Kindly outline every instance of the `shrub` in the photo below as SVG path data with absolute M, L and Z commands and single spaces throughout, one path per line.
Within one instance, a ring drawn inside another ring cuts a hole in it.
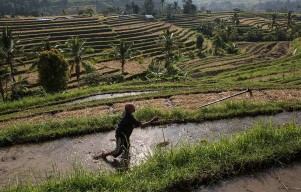
M 191 59 L 194 59 L 195 55 L 194 51 L 190 50 L 188 53 L 188 57 Z
M 68 64 L 67 62 L 62 55 L 60 55 L 58 51 L 55 49 L 53 49 L 49 51 L 44 51 L 40 54 L 38 62 L 39 84 L 44 88 L 46 92 L 51 92 L 49 93 L 58 92 L 64 90 L 67 88 L 67 83 L 68 75 L 67 77 Z
M 202 34 L 198 33 L 196 37 L 196 48 L 200 50 L 202 50 L 204 42 L 204 36 Z
M 228 54 L 237 54 L 238 53 L 238 49 L 235 43 L 230 43 L 226 45 L 226 50 Z
M 122 82 L 124 81 L 124 76 L 122 75 L 118 75 L 102 74 L 98 72 L 94 72 L 89 74 L 88 74 L 83 77 L 83 79 L 84 85 L 91 86 L 97 86 L 103 83 L 107 83 L 110 84 Z
M 97 86 L 101 84 L 101 82 L 104 82 L 104 76 L 101 74 L 97 72 L 93 72 L 93 73 L 88 74 L 83 77 L 83 81 L 84 85 L 91 86 Z

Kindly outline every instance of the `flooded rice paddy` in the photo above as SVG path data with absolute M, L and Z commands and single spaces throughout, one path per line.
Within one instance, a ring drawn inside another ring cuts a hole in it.
M 74 168 L 75 164 L 79 164 L 86 169 L 95 170 L 102 170 L 115 171 L 112 167 L 100 160 L 93 160 L 92 156 L 103 150 L 111 150 L 115 148 L 114 131 L 106 133 L 100 133 L 73 138 L 65 138 L 53 141 L 36 144 L 19 145 L 6 148 L 0 148 L 0 186 L 6 186 L 10 183 L 20 182 L 29 181 L 35 183 L 58 174 L 64 174 Z M 167 148 L 178 146 L 184 143 L 193 144 L 197 142 L 217 140 L 224 136 L 228 136 L 236 132 L 242 132 L 248 130 L 252 125 L 260 120 L 267 122 L 271 121 L 275 124 L 284 124 L 295 120 L 297 124 L 301 125 L 301 112 L 286 112 L 271 116 L 265 116 L 237 118 L 200 123 L 200 124 L 191 123 L 185 124 L 174 124 L 162 126 L 151 127 L 144 129 L 135 129 L 131 137 L 131 166 L 138 164 L 149 156 L 158 143 L 165 141 L 169 141 Z

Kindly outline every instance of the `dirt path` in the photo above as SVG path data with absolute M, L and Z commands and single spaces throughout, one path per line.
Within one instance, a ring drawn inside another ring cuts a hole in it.
M 114 131 L 106 133 L 101 133 L 72 138 L 65 138 L 53 141 L 36 144 L 21 145 L 5 148 L 0 148 L 0 186 L 7 186 L 9 182 L 14 183 L 18 179 L 20 183 L 27 181 L 34 182 L 38 182 L 58 174 L 64 174 L 72 169 L 76 163 L 82 166 L 86 169 L 95 170 L 103 170 L 114 171 L 114 169 L 102 161 L 96 161 L 92 159 L 92 154 L 98 154 L 102 150 L 111 150 L 115 148 Z M 218 140 L 221 136 L 230 135 L 236 132 L 240 132 L 245 131 L 255 123 L 257 123 L 259 118 L 264 122 L 269 121 L 271 117 L 262 116 L 256 117 L 236 118 L 228 120 L 222 120 L 195 124 L 191 123 L 187 124 L 173 124 L 161 127 L 155 127 L 144 129 L 135 129 L 131 137 L 131 166 L 138 164 L 149 156 L 158 143 L 165 141 L 169 141 L 167 148 L 179 146 L 183 143 L 195 144 L 196 142 Z M 286 112 L 273 116 L 273 123 L 277 124 L 281 124 L 289 122 L 295 119 L 297 124 L 301 125 L 301 112 L 293 113 Z

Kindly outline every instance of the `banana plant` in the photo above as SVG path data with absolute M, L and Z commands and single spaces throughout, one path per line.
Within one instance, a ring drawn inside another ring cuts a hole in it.
M 24 53 L 23 48 L 17 45 L 19 45 L 21 41 L 14 37 L 12 28 L 7 26 L 2 29 L 2 33 L 0 38 L 0 42 L 1 52 L 0 56 L 5 64 L 9 66 L 10 71 L 9 72 L 13 82 L 16 82 L 14 75 L 17 71 L 17 68 L 15 67 L 15 63 L 21 63 L 23 62 L 19 59 L 17 57 Z

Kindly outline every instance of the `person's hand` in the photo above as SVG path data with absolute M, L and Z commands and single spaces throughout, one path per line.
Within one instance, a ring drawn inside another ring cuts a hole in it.
M 157 116 L 155 117 L 150 121 L 155 122 L 159 120 L 159 117 Z

